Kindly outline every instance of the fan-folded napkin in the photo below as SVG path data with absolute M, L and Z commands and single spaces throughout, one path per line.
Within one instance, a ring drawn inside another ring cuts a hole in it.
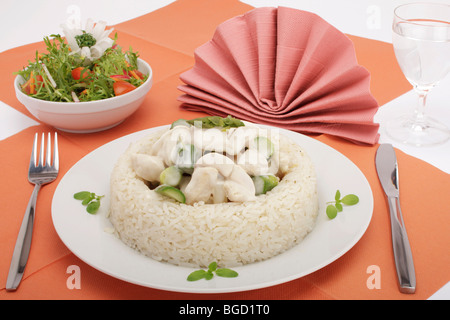
M 320 17 L 310 12 L 284 7 L 264 7 L 251 10 L 244 14 L 225 21 L 217 27 L 211 40 L 194 50 L 195 64 L 191 69 L 181 74 L 180 79 L 185 83 L 178 88 L 184 93 L 177 99 L 182 102 L 181 108 L 194 111 L 202 111 L 212 115 L 224 116 L 229 115 L 252 122 L 280 127 L 298 132 L 317 134 L 323 133 L 341 137 L 358 143 L 375 144 L 378 140 L 378 124 L 373 122 L 373 117 L 379 106 L 370 92 L 370 73 L 357 63 L 353 44 L 349 38 Z

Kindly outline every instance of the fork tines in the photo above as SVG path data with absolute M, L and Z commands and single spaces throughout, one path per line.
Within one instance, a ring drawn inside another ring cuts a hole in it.
M 44 164 L 45 142 L 45 135 L 43 132 L 42 135 L 40 150 L 39 161 L 37 164 L 37 153 L 38 137 L 38 133 L 35 134 L 34 142 L 30 162 L 30 166 L 33 165 L 36 167 L 51 167 L 51 165 L 54 169 L 58 170 L 59 166 L 59 161 L 58 140 L 57 133 L 56 131 L 54 136 L 53 157 L 53 164 L 52 161 L 51 151 L 52 151 L 51 137 L 51 133 L 48 133 L 47 142 L 47 150 Z

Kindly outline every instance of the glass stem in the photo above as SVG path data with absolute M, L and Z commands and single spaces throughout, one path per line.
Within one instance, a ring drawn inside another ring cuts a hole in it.
M 415 112 L 414 127 L 415 130 L 419 129 L 420 130 L 425 128 L 425 115 L 426 101 L 428 93 L 428 90 L 421 89 L 416 87 L 415 90 L 418 95 L 418 104 L 417 104 Z

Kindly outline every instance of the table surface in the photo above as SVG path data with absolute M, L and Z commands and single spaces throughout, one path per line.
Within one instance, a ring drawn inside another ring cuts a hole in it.
M 169 0 L 147 1 L 143 0 L 117 1 L 96 1 L 80 0 L 69 3 L 62 1 L 42 1 L 23 7 L 15 0 L 4 0 L 3 18 L 0 22 L 0 26 L 9 31 L 2 35 L 2 40 L 0 44 L 0 52 L 12 48 L 30 43 L 41 41 L 43 36 L 53 33 L 60 28 L 61 21 L 68 19 L 86 19 L 86 12 L 96 12 L 96 20 L 103 20 L 112 25 L 132 19 L 165 6 L 173 2 Z M 323 1 L 305 0 L 247 0 L 243 2 L 255 7 L 270 6 L 284 6 L 296 8 L 316 13 L 343 32 L 348 34 L 391 43 L 391 24 L 394 7 L 409 2 L 404 0 L 374 2 L 369 0 L 342 0 L 338 1 L 328 0 Z M 384 133 L 383 126 L 380 132 L 380 143 L 391 143 L 396 147 L 409 154 L 432 164 L 445 172 L 450 173 L 450 140 L 444 145 L 432 148 L 419 148 L 403 145 L 393 141 Z M 444 123 L 450 123 L 450 114 L 447 89 L 450 85 L 450 74 L 430 94 L 428 100 L 430 115 L 440 118 Z M 375 116 L 375 121 L 383 125 L 383 120 L 393 117 L 411 108 L 416 102 L 416 95 L 412 91 L 380 107 L 380 112 Z M 4 138 L 27 126 L 36 124 L 31 120 L 10 112 L 0 101 L 0 111 L 10 117 L 18 117 L 19 123 L 8 121 L 6 116 L 0 119 L 0 139 Z M 15 18 L 21 16 L 21 23 L 17 26 Z M 54 19 L 55 15 L 61 19 Z M 8 27 L 15 24 L 14 28 Z M 39 28 L 34 27 L 39 24 Z
M 140 0 L 120 1 L 89 1 L 85 0 L 65 1 L 47 1 L 29 2 L 25 7 L 20 2 L 12 0 L 5 0 L 2 4 L 2 19 L 0 19 L 0 28 L 9 31 L 2 34 L 0 44 L 0 55 L 20 46 L 41 41 L 43 36 L 53 33 L 60 28 L 60 24 L 67 19 L 80 19 L 84 20 L 90 16 L 97 20 L 105 20 L 110 26 L 131 20 L 135 18 L 164 7 L 174 2 L 169 0 L 151 1 Z M 285 6 L 310 11 L 316 13 L 343 32 L 350 35 L 380 41 L 386 43 L 391 43 L 391 30 L 392 12 L 395 7 L 409 1 L 390 1 L 348 0 L 332 1 L 297 0 L 271 1 L 246 0 L 242 2 L 253 7 L 272 6 Z M 375 117 L 375 121 L 380 123 L 380 143 L 388 142 L 408 155 L 422 160 L 441 171 L 444 176 L 450 172 L 450 141 L 443 145 L 437 147 L 421 148 L 411 147 L 396 143 L 390 140 L 384 132 L 384 124 L 386 120 L 397 114 L 407 111 L 407 108 L 415 103 L 415 93 L 410 90 L 381 105 Z M 31 115 L 16 110 L 0 100 L 0 147 L 2 142 L 22 131 L 40 124 Z M 446 123 L 450 125 L 450 97 L 449 93 L 450 75 L 431 92 L 428 100 L 430 113 L 437 116 Z M 450 299 L 450 287 L 448 283 L 426 298 L 433 299 Z M 10 257 L 3 257 L 8 261 Z

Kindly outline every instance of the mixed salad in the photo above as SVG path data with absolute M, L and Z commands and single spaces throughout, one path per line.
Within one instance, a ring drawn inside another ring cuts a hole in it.
M 60 102 L 81 102 L 99 100 L 121 95 L 131 91 L 138 87 L 146 81 L 148 76 L 139 71 L 137 64 L 138 53 L 133 51 L 131 47 L 125 53 L 117 43 L 117 32 L 113 39 L 107 37 L 100 42 L 94 37 L 96 30 L 92 27 L 93 34 L 84 30 L 71 38 L 66 34 L 65 38 L 58 34 L 43 38 L 47 48 L 47 53 L 36 52 L 34 61 L 29 61 L 28 65 L 16 73 L 24 78 L 25 82 L 21 86 L 24 93 L 38 99 Z M 89 50 L 97 52 L 97 56 L 90 56 Z

